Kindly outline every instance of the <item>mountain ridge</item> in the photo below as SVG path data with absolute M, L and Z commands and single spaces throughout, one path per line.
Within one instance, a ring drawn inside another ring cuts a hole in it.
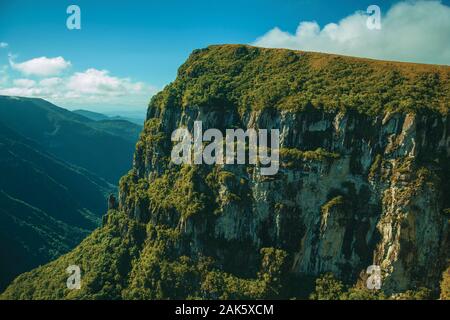
M 129 126 L 123 126 L 123 130 L 118 128 L 114 129 L 114 122 L 110 125 L 94 121 L 38 98 L 27 98 L 0 96 L 0 116 L 3 122 L 20 134 L 33 140 L 50 153 L 68 162 L 93 172 L 112 183 L 117 183 L 119 179 L 128 169 L 131 163 L 135 140 L 141 128 L 130 123 Z
M 109 193 L 114 192 L 114 186 L 81 168 L 75 167 L 56 158 L 42 150 L 38 144 L 18 134 L 0 122 L 0 150 L 2 155 L 0 161 L 0 174 L 2 178 L 0 182 L 0 235 L 2 239 L 0 249 L 1 260 L 0 275 L 0 288 L 4 288 L 7 283 L 16 275 L 53 259 L 70 250 L 89 234 L 89 231 L 97 227 L 106 208 L 106 197 Z
M 116 115 L 107 115 L 102 113 L 96 112 L 91 111 L 83 109 L 79 109 L 71 111 L 77 114 L 79 114 L 96 121 L 108 120 L 111 121 L 118 120 L 127 121 L 140 126 L 142 127 L 143 123 L 144 123 L 144 119 L 140 120 L 140 119 L 122 116 Z

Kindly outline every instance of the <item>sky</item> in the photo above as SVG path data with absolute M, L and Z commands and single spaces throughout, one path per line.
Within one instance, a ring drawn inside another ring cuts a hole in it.
M 336 1 L 304 0 L 208 0 L 123 1 L 89 0 L 0 0 L 0 94 L 7 95 L 41 97 L 68 109 L 86 109 L 108 113 L 144 113 L 151 96 L 175 79 L 178 67 L 186 60 L 192 50 L 214 44 L 235 43 L 250 44 L 265 47 L 276 47 L 335 53 L 381 59 L 450 65 L 450 1 L 416 1 L 342 0 Z M 78 5 L 81 13 L 81 30 L 69 30 L 65 22 L 70 15 L 66 11 L 69 5 Z M 367 8 L 371 5 L 377 5 L 381 11 L 380 29 L 369 28 Z

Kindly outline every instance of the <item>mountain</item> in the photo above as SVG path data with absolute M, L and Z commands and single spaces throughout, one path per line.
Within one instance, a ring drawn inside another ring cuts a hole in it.
M 99 178 L 83 169 L 75 167 L 58 159 L 42 150 L 36 143 L 21 136 L 0 122 L 0 201 L 0 288 L 4 288 L 14 277 L 23 272 L 54 259 L 69 251 L 98 226 L 101 216 L 106 209 L 106 195 L 114 191 L 114 186 Z
M 140 127 L 131 123 L 122 121 L 107 122 L 95 121 L 54 105 L 42 99 L 4 96 L 0 96 L 0 119 L 16 132 L 40 144 L 44 150 L 65 161 L 86 169 L 114 184 L 118 182 L 119 178 L 128 171 L 132 161 L 132 155 Z
M 145 114 L 144 112 L 144 116 L 142 119 L 140 118 L 120 116 L 110 116 L 109 120 L 121 120 L 133 123 L 141 127 L 143 127 L 143 125 L 145 121 Z
M 256 299 L 281 298 L 346 299 L 415 299 L 447 297 L 449 292 L 450 134 L 449 111 L 450 91 L 450 67 L 379 61 L 325 54 L 237 45 L 222 45 L 196 50 L 180 68 L 176 80 L 151 99 L 144 128 L 136 147 L 132 170 L 120 180 L 119 207 L 108 212 L 103 224 L 71 252 L 48 264 L 21 275 L 1 295 L 2 299 Z M 194 121 L 202 121 L 204 130 L 217 127 L 223 134 L 227 128 L 279 129 L 280 133 L 279 172 L 272 176 L 262 175 L 261 164 L 223 165 L 177 165 L 170 161 L 173 144 L 170 137 L 175 129 L 186 126 L 192 132 Z M 82 290 L 67 290 L 65 268 L 73 263 L 82 269 Z M 369 290 L 366 286 L 369 266 L 381 271 L 381 291 Z
M 126 120 L 113 120 L 109 119 L 107 120 L 100 120 L 90 124 L 93 127 L 97 130 L 103 131 L 120 138 L 124 139 L 130 143 L 134 145 L 138 139 L 143 127 L 130 122 Z
M 99 113 L 87 110 L 80 109 L 78 110 L 74 110 L 73 113 L 75 113 L 90 119 L 95 121 L 104 120 L 108 120 L 109 118 L 109 117 L 101 113 Z
M 142 127 L 143 123 L 144 123 L 144 119 L 140 119 L 136 118 L 119 116 L 115 115 L 116 116 L 111 116 L 100 113 L 95 112 L 81 109 L 77 110 L 74 110 L 73 112 L 95 121 L 108 120 L 121 120 L 133 123 L 141 127 Z

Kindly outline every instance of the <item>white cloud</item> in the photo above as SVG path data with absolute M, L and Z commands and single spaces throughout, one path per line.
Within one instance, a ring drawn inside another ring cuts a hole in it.
M 30 79 L 17 79 L 12 82 L 12 86 L 0 89 L 0 94 L 7 95 L 33 97 L 38 97 L 46 99 L 58 105 L 69 108 L 80 107 L 109 107 L 127 106 L 137 108 L 145 109 L 151 96 L 157 92 L 156 88 L 141 82 L 135 82 L 128 78 L 122 78 L 113 76 L 106 70 L 99 70 L 92 68 L 82 72 L 77 72 L 70 76 L 64 77 L 51 77 L 42 79 L 38 82 Z
M 450 64 L 450 7 L 443 4 L 439 1 L 412 1 L 396 3 L 382 18 L 380 30 L 369 30 L 366 25 L 368 16 L 363 12 L 357 12 L 343 19 L 337 23 L 326 24 L 321 30 L 317 23 L 308 21 L 301 22 L 294 34 L 275 28 L 256 40 L 253 44 L 262 47 L 285 48 L 332 53 L 380 59 L 442 64 Z
M 19 63 L 15 63 L 12 57 L 10 57 L 10 64 L 12 68 L 19 71 L 25 75 L 29 76 L 32 75 L 41 76 L 45 77 L 59 74 L 64 70 L 71 66 L 70 61 L 66 61 L 63 57 L 58 57 L 52 58 L 42 57 L 36 58 L 23 62 Z
M 51 77 L 53 78 L 48 78 L 42 79 L 39 83 L 40 86 L 43 87 L 53 88 L 56 89 L 57 85 L 61 85 L 59 84 L 63 83 L 63 79 L 56 77 Z
M 8 47 L 8 43 L 4 42 L 0 42 L 0 48 L 7 48 Z
M 4 65 L 0 67 L 0 86 L 8 82 L 9 77 L 7 73 L 8 66 L 6 65 Z
M 118 96 L 138 93 L 144 88 L 144 84 L 139 82 L 133 83 L 127 78 L 119 78 L 110 76 L 108 71 L 104 70 L 99 70 L 91 68 L 83 72 L 78 72 L 69 78 L 67 86 L 70 90 L 82 94 L 90 94 L 108 96 Z
M 14 85 L 18 87 L 25 88 L 30 88 L 35 86 L 36 82 L 34 80 L 26 79 L 15 79 L 13 82 Z

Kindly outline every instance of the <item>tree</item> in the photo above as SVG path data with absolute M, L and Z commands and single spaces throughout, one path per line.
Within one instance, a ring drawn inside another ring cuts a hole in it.
M 332 273 L 326 273 L 317 279 L 316 282 L 315 291 L 311 294 L 310 299 L 317 300 L 339 300 L 343 294 L 344 290 L 344 286 L 341 281 L 337 280 Z
M 440 298 L 442 300 L 450 300 L 450 267 L 449 267 L 444 271 L 443 276 L 443 278 L 441 282 L 440 289 L 441 289 Z
M 281 298 L 284 281 L 288 272 L 287 267 L 287 253 L 283 250 L 272 248 L 262 248 L 260 252 L 262 257 L 261 266 L 260 272 L 258 274 L 258 278 L 264 282 L 266 286 L 267 294 L 266 292 L 268 298 Z

